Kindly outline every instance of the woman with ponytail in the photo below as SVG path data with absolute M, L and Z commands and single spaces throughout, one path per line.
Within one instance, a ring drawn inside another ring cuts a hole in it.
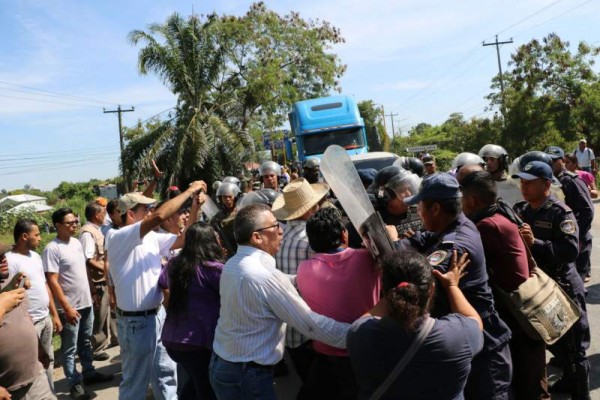
M 209 382 L 208 368 L 212 352 L 212 345 L 220 308 L 219 286 L 221 273 L 223 268 L 224 252 L 215 231 L 208 223 L 196 222 L 187 229 L 184 246 L 179 254 L 169 262 L 162 272 L 158 283 L 163 291 L 167 315 L 161 338 L 170 357 L 186 370 L 190 378 L 185 382 L 180 394 L 179 399 L 216 399 Z
M 459 261 L 455 250 L 451 267 L 446 274 L 433 270 L 424 256 L 410 252 L 395 252 L 381 259 L 383 298 L 371 311 L 353 323 L 348 334 L 347 344 L 352 366 L 358 382 L 360 399 L 382 398 L 391 399 L 463 399 L 463 392 L 473 358 L 483 347 L 482 323 L 480 317 L 464 296 L 458 285 L 464 269 L 469 263 L 465 254 Z M 435 290 L 436 279 L 445 290 L 452 313 L 434 321 L 429 315 L 429 310 Z M 416 350 L 411 359 L 406 356 L 404 369 L 395 368 L 410 350 Z M 422 330 L 422 344 L 417 344 Z M 397 375 L 391 375 L 394 369 L 398 371 Z M 392 383 L 382 386 L 385 380 Z M 425 335 L 427 328 L 431 330 Z

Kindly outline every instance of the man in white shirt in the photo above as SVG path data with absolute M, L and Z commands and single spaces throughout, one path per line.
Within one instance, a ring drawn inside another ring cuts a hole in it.
M 275 255 L 278 251 L 281 243 L 283 232 L 277 220 L 267 205 L 253 204 L 239 211 L 235 220 L 235 233 L 239 251 L 225 264 L 220 283 L 221 309 L 216 329 L 210 371 L 210 380 L 218 400 L 226 400 L 248 398 L 275 399 L 272 367 L 283 358 L 286 322 L 306 336 L 340 348 L 346 348 L 346 334 L 349 326 L 312 312 L 300 296 L 294 286 L 295 276 L 287 275 L 276 269 Z
M 82 379 L 75 365 L 75 355 L 78 354 L 82 365 L 83 383 L 88 384 L 104 382 L 112 380 L 114 376 L 102 374 L 96 371 L 92 364 L 92 354 L 91 341 L 93 322 L 92 302 L 86 269 L 86 263 L 81 243 L 73 237 L 78 225 L 78 221 L 70 208 L 60 208 L 52 214 L 52 221 L 58 235 L 47 245 L 42 254 L 43 266 L 49 286 L 59 308 L 59 314 L 63 327 L 61 334 L 61 350 L 64 372 L 68 381 L 71 397 L 75 399 L 89 399 L 90 395 L 85 392 L 81 384 Z
M 13 232 L 15 245 L 11 251 L 6 254 L 10 277 L 21 273 L 28 277 L 31 286 L 27 291 L 29 299 L 29 312 L 42 348 L 49 358 L 48 367 L 46 371 L 51 389 L 54 389 L 53 376 L 54 353 L 52 343 L 53 332 L 61 333 L 62 325 L 45 277 L 41 258 L 34 250 L 38 247 L 41 240 L 40 229 L 36 222 L 30 219 L 21 219 L 16 222 Z
M 118 208 L 121 215 L 122 225 L 119 229 L 111 229 L 106 236 L 106 248 L 109 265 L 109 271 L 115 290 L 118 333 L 121 350 L 123 379 L 119 387 L 119 399 L 125 400 L 144 399 L 146 395 L 148 384 L 152 385 L 153 392 L 155 399 L 164 400 L 176 398 L 177 381 L 175 364 L 169 357 L 160 340 L 161 332 L 165 317 L 165 312 L 161 305 L 163 298 L 158 282 L 161 270 L 161 258 L 168 255 L 170 250 L 182 247 L 185 235 L 178 236 L 170 233 L 159 233 L 152 231 L 168 218 L 177 212 L 186 200 L 202 190 L 206 192 L 206 186 L 203 181 L 192 182 L 188 189 L 176 197 L 164 203 L 160 209 L 153 213 L 149 212 L 155 200 L 138 193 L 127 193 L 120 198 Z M 195 201 L 201 204 L 204 195 L 200 192 Z
M 587 147 L 587 143 L 586 139 L 581 139 L 578 147 L 573 153 L 577 158 L 578 162 L 578 166 L 583 170 L 591 173 L 596 177 L 597 169 L 596 165 L 595 156 L 593 150 Z

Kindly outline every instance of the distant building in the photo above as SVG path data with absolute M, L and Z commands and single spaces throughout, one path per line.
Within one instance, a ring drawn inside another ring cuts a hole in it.
M 27 194 L 21 194 L 8 196 L 0 199 L 0 212 L 15 213 L 24 210 L 31 210 L 37 213 L 45 212 L 50 210 L 53 208 L 47 205 L 45 197 L 38 196 Z

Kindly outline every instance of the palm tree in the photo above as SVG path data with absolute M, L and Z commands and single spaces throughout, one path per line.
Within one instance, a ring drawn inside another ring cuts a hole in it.
M 193 180 L 203 179 L 210 183 L 224 174 L 233 174 L 239 171 L 244 161 L 248 160 L 253 148 L 252 140 L 249 133 L 232 130 L 220 111 L 224 105 L 216 103 L 215 83 L 224 67 L 222 52 L 210 35 L 211 26 L 219 21 L 216 17 L 210 17 L 203 23 L 194 15 L 185 20 L 175 13 L 168 18 L 165 24 L 151 24 L 147 31 L 133 30 L 127 37 L 133 45 L 144 44 L 139 53 L 139 72 L 144 75 L 154 72 L 177 97 L 174 117 L 162 123 L 155 129 L 129 142 L 125 150 L 122 167 L 135 175 L 146 169 L 153 158 L 165 174 L 159 188 L 175 184 L 185 187 Z

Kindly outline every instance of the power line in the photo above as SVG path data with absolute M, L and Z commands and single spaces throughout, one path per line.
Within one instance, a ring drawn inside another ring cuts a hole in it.
M 2 95 L 0 93 L 0 97 L 19 99 L 29 101 L 40 102 L 53 104 L 70 105 L 68 106 L 80 107 L 99 108 L 99 106 L 95 106 L 82 104 L 68 103 L 51 101 L 47 100 L 35 99 L 23 97 L 14 96 Z
M 7 156 L 17 156 L 22 155 L 26 156 L 31 155 L 54 154 L 59 154 L 76 152 L 83 151 L 88 151 L 103 150 L 117 147 L 114 144 L 109 146 L 102 146 L 90 148 L 91 147 L 81 148 L 77 148 L 65 150 L 52 151 L 48 152 L 34 152 L 18 153 L 14 153 L 0 154 L 0 157 Z
M 538 24 L 534 25 L 534 26 L 521 31 L 513 36 L 513 37 L 517 37 L 528 31 L 532 30 L 536 28 L 545 24 L 550 21 L 566 14 L 574 10 L 583 6 L 588 3 L 592 2 L 594 0 L 587 0 L 577 5 L 562 12 L 547 19 Z
M 142 125 L 149 121 L 170 110 L 175 109 L 175 107 L 170 107 L 166 109 L 144 120 L 128 127 L 125 128 L 129 130 L 131 129 L 134 129 L 137 125 L 141 124 Z
M 504 33 L 510 29 L 533 17 L 538 14 L 556 5 L 565 0 L 557 0 L 552 3 L 543 7 L 535 12 L 510 25 L 497 33 L 497 35 Z
M 23 170 L 19 170 L 12 172 L 0 173 L 0 176 L 13 176 L 28 173 L 35 173 L 48 171 L 55 170 L 70 168 L 77 166 L 86 165 L 91 165 L 106 164 L 111 160 L 103 160 L 105 161 L 87 162 L 83 164 L 81 163 L 70 164 L 68 165 L 59 165 L 55 167 L 39 169 Z
M 30 163 L 15 165 L 10 165 L 0 166 L 0 170 L 14 169 L 17 168 L 40 167 L 59 165 L 63 163 L 59 162 L 53 161 L 48 160 L 38 163 Z M 104 159 L 113 158 L 118 155 L 114 153 L 110 154 L 107 154 L 99 156 L 88 157 L 82 158 L 74 158 L 64 162 L 68 163 L 73 162 L 86 162 L 99 159 Z
M 48 155 L 50 156 L 38 157 L 31 157 L 9 158 L 0 158 L 0 164 L 5 163 L 33 160 L 40 162 L 46 161 L 50 161 L 53 159 L 65 159 L 65 155 Z M 72 156 L 78 158 L 86 157 L 91 159 L 98 156 L 109 155 L 115 154 L 118 150 L 116 149 L 109 151 L 95 152 L 77 153 L 73 153 Z
M 48 93 L 71 98 L 82 100 L 89 101 L 106 104 L 117 105 L 117 103 L 109 102 L 88 97 L 78 96 L 71 95 L 63 93 L 51 91 L 43 89 L 27 86 L 16 84 L 9 82 L 0 80 L 0 83 L 17 87 Z

